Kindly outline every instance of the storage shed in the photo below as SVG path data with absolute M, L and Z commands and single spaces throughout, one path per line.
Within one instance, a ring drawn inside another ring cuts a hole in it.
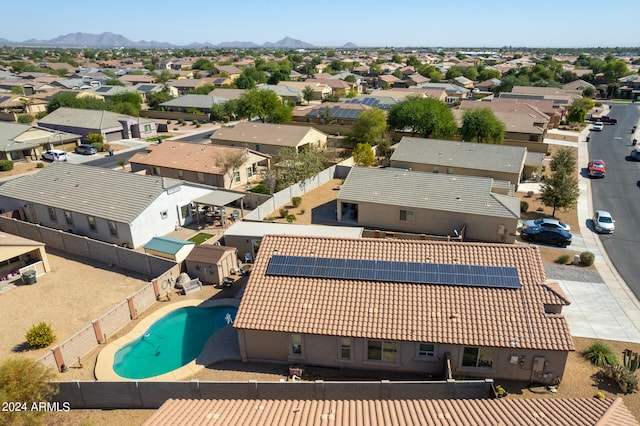
M 189 276 L 200 279 L 202 283 L 221 285 L 224 277 L 231 275 L 232 271 L 238 267 L 237 248 L 207 244 L 202 244 L 195 247 L 185 259 L 185 267 Z

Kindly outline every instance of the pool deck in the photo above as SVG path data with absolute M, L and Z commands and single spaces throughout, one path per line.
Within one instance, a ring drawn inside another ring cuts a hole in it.
M 164 374 L 143 379 L 130 379 L 119 376 L 113 369 L 113 363 L 116 351 L 142 334 L 155 322 L 169 313 L 178 309 L 191 306 L 210 307 L 224 305 L 238 307 L 240 299 L 219 299 L 217 300 L 186 300 L 177 302 L 156 311 L 142 320 L 126 335 L 108 344 L 98 355 L 94 372 L 97 381 L 160 381 L 164 382 L 175 381 L 182 381 L 198 373 L 214 362 L 229 360 L 240 360 L 240 355 L 236 330 L 230 325 L 221 328 L 208 340 L 201 354 L 194 360 L 184 366 Z

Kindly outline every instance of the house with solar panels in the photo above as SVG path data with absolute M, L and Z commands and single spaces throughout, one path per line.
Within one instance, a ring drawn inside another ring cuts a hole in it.
M 547 280 L 539 250 L 536 246 L 387 239 L 316 237 L 312 236 L 266 235 L 263 239 L 234 322 L 243 362 L 261 361 L 342 368 L 415 372 L 418 379 L 444 379 L 456 377 L 506 379 L 552 384 L 561 382 L 569 352 L 576 350 L 562 308 L 570 303 L 557 282 Z
M 452 237 L 463 236 L 465 240 L 488 242 L 515 243 L 516 230 L 520 216 L 520 201 L 514 194 L 514 185 L 508 182 L 495 180 L 491 178 L 437 173 L 430 173 L 394 168 L 381 169 L 353 167 L 343 184 L 337 197 L 337 221 L 345 225 L 360 226 L 370 229 Z
M 295 108 L 293 112 L 293 122 L 307 123 L 316 126 L 321 130 L 330 133 L 338 133 L 345 134 L 351 131 L 350 127 L 354 125 L 362 112 L 371 107 L 361 104 L 355 104 L 343 102 L 327 102 L 319 105 L 312 105 Z M 346 129 L 341 127 L 350 126 Z

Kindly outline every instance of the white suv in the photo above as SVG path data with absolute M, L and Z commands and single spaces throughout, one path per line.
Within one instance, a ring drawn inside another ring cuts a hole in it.
M 614 233 L 615 229 L 615 221 L 609 212 L 605 211 L 597 210 L 594 215 L 593 222 L 596 232 L 601 233 Z
M 61 150 L 55 149 L 45 151 L 42 155 L 42 159 L 55 162 L 65 162 L 68 160 L 68 156 L 66 152 Z

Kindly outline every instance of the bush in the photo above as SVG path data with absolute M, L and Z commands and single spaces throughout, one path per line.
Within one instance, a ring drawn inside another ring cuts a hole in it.
M 13 169 L 14 165 L 13 161 L 11 160 L 0 160 L 0 171 L 9 171 Z
M 184 119 L 178 119 L 178 123 L 182 126 L 186 125 L 186 123 Z
M 286 218 L 289 214 L 289 210 L 284 208 L 281 208 L 279 211 L 280 217 L 282 218 Z
M 524 213 L 528 211 L 529 207 L 529 203 L 523 200 L 521 200 L 520 203 L 520 209 L 521 213 Z
M 38 162 L 36 165 L 36 168 L 44 168 L 44 164 L 42 162 Z
M 580 263 L 586 266 L 592 266 L 595 260 L 595 256 L 593 253 L 585 251 L 580 254 Z
M 34 117 L 28 114 L 22 114 L 17 117 L 17 122 L 21 124 L 31 124 L 33 121 Z
M 55 340 L 55 336 L 53 331 L 50 325 L 44 322 L 40 322 L 40 323 L 31 327 L 28 331 L 26 335 L 26 340 L 30 347 L 35 348 L 43 348 L 49 346 Z
M 101 133 L 89 133 L 86 138 L 87 142 L 87 143 L 91 144 L 98 143 L 102 144 L 104 143 L 104 139 Z
M 267 187 L 266 186 L 262 184 L 259 184 L 249 190 L 249 192 L 258 193 L 269 195 L 269 191 Z
M 293 222 L 297 219 L 295 215 L 291 214 L 290 214 L 286 216 L 286 220 L 288 223 L 292 223 Z
M 596 342 L 591 345 L 583 355 L 585 359 L 590 361 L 597 366 L 602 367 L 606 365 L 615 366 L 619 365 L 619 361 L 617 356 L 611 347 L 604 343 L 600 342 Z
M 305 213 L 305 209 L 301 209 L 298 213 L 300 215 L 304 215 Z
M 95 148 L 97 152 L 103 152 L 104 148 L 104 144 L 102 143 L 95 142 L 90 144 Z
M 617 365 L 614 366 L 610 365 L 605 365 L 601 373 L 606 377 L 615 381 L 619 386 L 621 390 L 624 394 L 628 394 L 632 393 L 638 389 L 638 377 L 628 369 L 626 367 Z
M 44 118 L 47 114 L 47 112 L 45 111 L 41 111 L 36 113 L 36 117 L 37 119 L 41 119 Z
M 532 196 L 533 198 L 534 192 L 535 191 L 528 191 L 527 193 L 527 197 L 531 198 Z
M 103 146 L 103 151 L 108 151 L 112 149 L 111 145 L 108 143 L 104 143 Z
M 561 255 L 556 259 L 556 263 L 561 264 L 566 264 L 569 262 L 570 258 L 570 256 L 568 255 Z
M 296 208 L 300 206 L 302 202 L 302 198 L 297 196 L 295 198 L 294 196 L 291 200 L 293 207 Z

